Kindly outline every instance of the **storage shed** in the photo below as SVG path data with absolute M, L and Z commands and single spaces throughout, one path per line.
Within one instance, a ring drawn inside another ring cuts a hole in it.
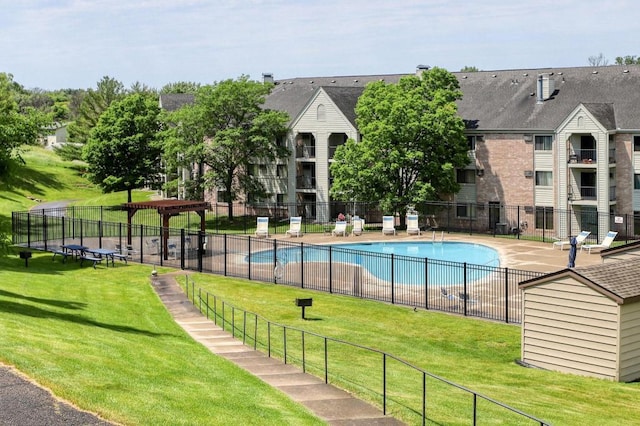
M 606 262 L 602 264 L 566 269 L 519 283 L 523 292 L 522 335 L 521 358 L 524 363 L 545 369 L 624 382 L 633 381 L 640 378 L 640 262 L 635 259 Z

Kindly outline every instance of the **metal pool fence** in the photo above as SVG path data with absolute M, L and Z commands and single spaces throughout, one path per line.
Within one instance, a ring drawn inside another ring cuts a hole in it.
M 500 402 L 426 371 L 392 354 L 342 340 L 272 322 L 258 315 L 235 306 L 195 286 L 195 282 L 187 279 L 185 290 L 187 296 L 204 315 L 245 344 L 265 353 L 270 357 L 281 359 L 284 363 L 298 366 L 305 372 L 321 377 L 326 384 L 331 383 L 364 396 L 381 407 L 385 415 L 399 416 L 413 424 L 476 424 L 487 421 L 513 425 L 547 425 L 544 421 Z
M 517 283 L 543 275 L 537 272 L 390 254 L 355 251 L 335 246 L 316 245 L 243 235 L 211 234 L 183 229 L 170 228 L 67 217 L 59 214 L 50 215 L 44 209 L 36 212 L 14 212 L 12 216 L 13 243 L 20 246 L 50 251 L 58 250 L 61 245 L 76 243 L 93 248 L 107 248 L 125 251 L 130 260 L 148 264 L 181 268 L 350 296 L 424 309 L 441 311 L 511 323 L 520 323 L 522 296 Z

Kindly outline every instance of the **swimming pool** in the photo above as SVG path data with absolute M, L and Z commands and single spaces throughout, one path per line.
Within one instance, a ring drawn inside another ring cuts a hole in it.
M 396 283 L 420 285 L 445 285 L 461 283 L 465 280 L 465 269 L 463 264 L 467 262 L 466 275 L 467 282 L 474 281 L 492 272 L 493 268 L 500 265 L 498 252 L 490 247 L 478 244 L 459 242 L 373 242 L 367 243 L 342 244 L 321 246 L 286 247 L 277 249 L 276 256 L 277 262 L 284 266 L 301 262 L 337 262 L 358 265 L 379 279 Z M 273 249 L 251 254 L 250 262 L 261 263 L 269 263 L 274 261 Z M 244 260 L 249 261 L 249 256 Z

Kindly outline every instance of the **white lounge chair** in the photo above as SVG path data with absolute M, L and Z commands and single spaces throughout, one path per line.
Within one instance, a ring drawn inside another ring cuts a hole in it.
M 357 236 L 361 235 L 363 233 L 364 225 L 364 219 L 362 219 L 358 217 L 354 217 L 352 221 L 353 222 L 352 235 Z
M 406 216 L 407 224 L 407 234 L 410 235 L 421 235 L 421 231 L 419 225 L 419 220 L 418 215 L 412 214 Z
M 268 229 L 269 223 L 269 218 L 267 217 L 258 217 L 257 220 L 257 227 L 255 232 L 255 236 L 258 237 L 269 237 L 269 233 Z
M 389 235 L 387 234 L 396 235 L 395 224 L 395 217 L 393 216 L 383 216 L 382 229 L 383 236 L 384 235 Z
M 613 242 L 618 233 L 613 231 L 609 231 L 606 236 L 600 244 L 587 244 L 581 246 L 581 251 L 587 250 L 590 255 L 591 251 L 595 249 L 602 249 L 609 248 Z
M 286 231 L 286 235 L 300 237 L 302 236 L 301 229 L 302 219 L 301 215 L 296 217 L 291 217 L 290 220 L 290 229 Z
M 347 223 L 346 221 L 336 221 L 335 228 L 331 231 L 332 236 L 336 236 L 340 235 L 345 236 L 347 235 L 346 231 Z
M 576 239 L 577 245 L 581 245 L 591 233 L 590 231 L 582 231 L 575 237 Z M 553 242 L 553 248 L 557 247 L 561 250 L 563 250 L 565 246 L 569 246 L 572 242 L 569 240 L 564 240 L 562 241 L 557 241 Z

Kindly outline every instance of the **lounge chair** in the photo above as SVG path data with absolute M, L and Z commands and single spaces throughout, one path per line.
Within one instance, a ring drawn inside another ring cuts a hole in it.
M 352 231 L 352 235 L 357 236 L 361 235 L 363 233 L 364 225 L 364 219 L 362 219 L 358 217 L 354 217 L 352 221 L 353 225 Z
M 347 225 L 347 221 L 336 221 L 335 227 L 331 232 L 331 236 L 336 236 L 340 235 L 345 236 L 347 235 L 346 229 Z
M 447 289 L 445 287 L 441 287 L 441 297 L 447 299 L 447 300 L 456 301 L 457 299 L 455 295 L 449 293 Z
M 431 215 L 426 217 L 427 223 L 429 230 L 436 230 L 439 228 L 435 215 Z
M 609 248 L 613 242 L 618 233 L 619 232 L 609 231 L 606 236 L 600 244 L 587 244 L 581 246 L 581 251 L 587 250 L 590 255 L 593 249 L 602 249 Z
M 393 216 L 383 216 L 382 229 L 383 236 L 384 235 L 389 235 L 387 234 L 396 235 L 395 224 L 395 217 Z
M 418 215 L 411 214 L 406 216 L 407 224 L 407 234 L 410 235 L 421 235 L 421 231 L 419 226 L 419 222 Z
M 301 229 L 302 219 L 301 215 L 296 217 L 291 217 L 290 220 L 290 229 L 286 231 L 286 235 L 300 237 L 302 236 Z
M 590 234 L 592 232 L 588 231 L 582 231 L 575 237 L 578 246 L 582 244 Z M 570 240 L 564 240 L 562 241 L 557 241 L 553 242 L 553 248 L 557 247 L 561 250 L 563 250 L 565 246 L 569 246 L 571 242 Z
M 258 217 L 257 220 L 257 227 L 255 232 L 255 236 L 258 237 L 265 237 L 265 238 L 269 237 L 268 224 L 269 226 L 269 218 L 267 217 Z

